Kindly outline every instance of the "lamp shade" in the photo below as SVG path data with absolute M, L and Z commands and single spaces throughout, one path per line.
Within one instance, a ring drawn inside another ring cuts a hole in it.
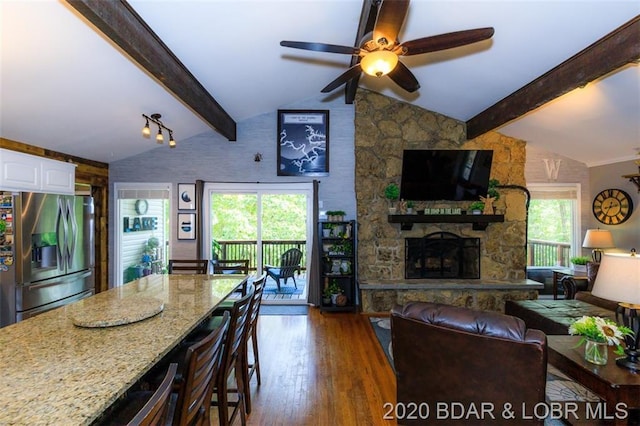
M 592 291 L 592 295 L 618 302 L 622 302 L 635 305 L 640 305 L 640 256 L 636 256 L 632 254 L 620 253 L 605 253 L 602 257 L 598 272 Z
M 596 229 L 589 229 L 586 233 L 582 246 L 585 248 L 611 248 L 615 247 L 615 245 L 610 231 L 606 230 Z
M 370 75 L 379 77 L 387 74 L 393 70 L 397 66 L 398 58 L 396 54 L 387 50 L 381 50 L 368 53 L 361 60 L 360 66 L 364 72 Z

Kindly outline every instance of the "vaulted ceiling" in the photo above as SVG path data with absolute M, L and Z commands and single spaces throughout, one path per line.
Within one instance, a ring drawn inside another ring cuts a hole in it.
M 141 138 L 142 114 L 161 113 L 163 122 L 173 129 L 179 143 L 189 143 L 187 138 L 207 132 L 218 133 L 209 123 L 205 113 L 197 111 L 179 94 L 172 93 L 137 62 L 64 0 L 31 2 L 0 0 L 1 37 L 0 88 L 0 136 L 98 161 L 111 162 L 157 147 Z M 331 99 L 345 96 L 342 87 L 326 95 L 319 91 L 350 66 L 350 56 L 281 48 L 280 40 L 298 40 L 354 46 L 363 6 L 363 0 L 234 0 L 166 1 L 130 0 L 130 5 L 239 128 L 252 116 L 274 111 L 291 103 L 310 98 Z M 492 39 L 472 45 L 401 59 L 416 76 L 422 87 L 410 95 L 386 79 L 362 75 L 358 85 L 466 122 L 607 35 L 640 14 L 640 1 L 588 1 L 412 0 L 399 40 L 406 40 L 455 31 L 491 26 L 496 30 Z M 500 123 L 496 130 L 592 166 L 636 158 L 640 147 L 640 66 L 636 60 L 581 88 L 570 92 L 505 124 Z M 640 35 L 636 24 L 634 48 L 640 49 Z M 148 61 L 166 63 L 166 58 L 145 57 Z M 535 85 L 523 99 L 533 101 Z M 134 48 L 142 43 L 125 37 Z M 537 86 L 543 92 L 549 82 Z

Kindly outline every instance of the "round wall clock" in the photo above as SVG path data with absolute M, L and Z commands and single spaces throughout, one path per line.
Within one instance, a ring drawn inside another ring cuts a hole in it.
M 622 190 L 618 189 L 605 189 L 597 194 L 593 200 L 592 209 L 593 213 L 597 220 L 604 224 L 611 225 L 616 225 L 625 222 L 631 215 L 633 211 L 633 202 L 629 194 Z
M 148 204 L 147 200 L 137 200 L 135 203 L 135 209 L 137 214 L 142 215 L 146 214 L 148 210 Z

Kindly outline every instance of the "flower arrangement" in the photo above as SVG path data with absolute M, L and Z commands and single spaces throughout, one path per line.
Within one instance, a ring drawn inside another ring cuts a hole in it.
M 570 325 L 569 330 L 569 334 L 582 336 L 580 343 L 581 344 L 588 340 L 590 340 L 601 343 L 605 343 L 610 346 L 616 345 L 615 353 L 622 356 L 624 353 L 621 343 L 625 336 L 632 335 L 633 331 L 628 327 L 620 325 L 609 319 L 599 317 L 583 316 Z

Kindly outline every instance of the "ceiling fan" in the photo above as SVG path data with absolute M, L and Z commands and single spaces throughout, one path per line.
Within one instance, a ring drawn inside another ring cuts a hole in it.
M 462 46 L 491 38 L 494 33 L 494 29 L 490 27 L 448 33 L 421 38 L 401 43 L 397 39 L 407 14 L 410 0 L 380 0 L 373 32 L 365 36 L 361 47 L 354 47 L 312 42 L 288 41 L 281 41 L 280 45 L 285 47 L 324 52 L 346 54 L 360 57 L 360 61 L 350 68 L 322 89 L 323 94 L 331 91 L 359 75 L 363 71 L 370 75 L 380 77 L 386 75 L 407 92 L 414 92 L 421 86 L 411 71 L 399 60 L 399 56 L 410 56 Z

